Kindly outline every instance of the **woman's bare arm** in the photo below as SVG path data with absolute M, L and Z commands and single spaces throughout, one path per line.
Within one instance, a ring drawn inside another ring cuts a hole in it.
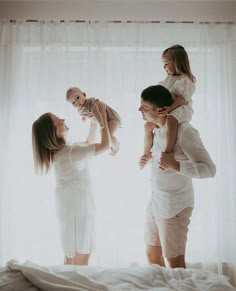
M 109 135 L 107 119 L 106 114 L 106 106 L 104 103 L 100 102 L 99 101 L 97 105 L 102 117 L 103 121 L 104 127 L 100 129 L 101 133 L 101 143 L 96 143 L 95 146 L 95 153 L 96 155 L 102 153 L 108 149 L 109 149 Z

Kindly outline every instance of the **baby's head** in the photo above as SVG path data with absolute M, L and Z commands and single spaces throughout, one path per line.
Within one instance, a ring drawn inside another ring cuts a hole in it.
M 77 87 L 72 87 L 67 90 L 66 97 L 67 101 L 68 101 L 75 107 L 79 110 L 80 110 L 84 103 L 86 99 L 86 94 L 83 92 Z

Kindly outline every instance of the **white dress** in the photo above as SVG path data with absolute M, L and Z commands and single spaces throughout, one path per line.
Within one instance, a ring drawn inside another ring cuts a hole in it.
M 88 160 L 95 155 L 95 145 L 84 145 L 77 143 L 65 147 L 55 154 L 54 164 L 56 179 L 56 192 L 57 210 L 62 246 L 66 257 L 73 257 L 76 253 L 87 254 L 93 251 L 95 242 L 94 219 L 94 201 L 92 193 L 90 176 L 88 164 Z
M 162 81 L 158 84 L 163 86 L 168 89 L 171 93 L 174 100 L 177 96 L 181 96 L 185 99 L 186 103 L 186 105 L 184 105 L 180 106 L 169 113 L 169 114 L 174 116 L 178 121 L 180 123 L 187 121 L 188 123 L 192 118 L 193 113 L 192 104 L 192 96 L 195 91 L 195 83 L 191 81 L 189 77 L 187 75 L 183 75 L 177 76 L 168 75 L 165 80 Z

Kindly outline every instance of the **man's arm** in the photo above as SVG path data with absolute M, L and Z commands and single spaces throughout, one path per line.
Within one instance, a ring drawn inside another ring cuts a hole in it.
M 209 154 L 205 148 L 200 138 L 199 134 L 197 130 L 192 128 L 186 128 L 181 135 L 179 139 L 179 145 L 182 151 L 187 158 L 187 160 L 178 160 L 178 157 L 171 153 L 169 154 L 163 153 L 160 160 L 160 166 L 165 169 L 170 169 L 175 170 L 182 175 L 188 176 L 192 178 L 207 178 L 214 177 L 216 172 L 216 167 L 211 158 Z

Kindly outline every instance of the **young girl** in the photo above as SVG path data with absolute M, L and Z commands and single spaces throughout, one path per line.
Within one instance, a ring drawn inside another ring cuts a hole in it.
M 96 155 L 100 154 L 109 148 L 109 133 L 106 118 L 106 112 L 104 104 L 99 104 L 99 108 L 103 121 L 104 126 L 101 130 L 101 142 L 94 144 L 88 144 L 88 140 L 92 140 L 94 136 L 89 136 L 85 143 L 66 144 L 65 133 L 68 129 L 65 124 L 65 120 L 58 117 L 54 114 L 50 113 L 46 113 L 42 115 L 33 123 L 32 130 L 32 142 L 35 166 L 37 171 L 46 172 L 54 165 L 56 178 L 56 190 L 57 210 L 62 246 L 65 257 L 65 264 L 87 265 L 89 260 L 90 255 L 94 248 L 94 206 L 89 169 L 87 161 Z M 92 127 L 97 125 L 92 121 Z
M 75 87 L 67 89 L 66 97 L 69 102 L 78 110 L 84 121 L 87 118 L 95 118 L 99 124 L 102 129 L 104 125 L 98 105 L 100 103 L 105 104 L 106 109 L 108 126 L 110 134 L 110 140 L 112 145 L 111 148 L 111 155 L 115 155 L 119 149 L 119 143 L 115 135 L 116 130 L 121 126 L 121 119 L 118 113 L 113 109 L 109 106 L 98 99 L 91 97 L 86 99 L 86 93 L 82 92 L 79 88 Z
M 164 68 L 167 72 L 167 76 L 165 80 L 159 83 L 161 85 L 167 88 L 171 92 L 174 102 L 172 106 L 163 108 L 160 113 L 167 116 L 167 123 L 166 142 L 166 146 L 164 150 L 167 153 L 172 151 L 176 141 L 178 124 L 186 121 L 190 121 L 192 117 L 193 112 L 192 105 L 192 96 L 195 90 L 195 82 L 196 80 L 191 71 L 189 60 L 187 53 L 184 48 L 180 45 L 174 45 L 164 50 L 162 54 L 162 60 L 164 64 Z M 150 122 L 146 122 L 145 126 L 144 155 L 150 159 L 151 157 L 151 150 L 153 142 L 153 130 L 156 126 L 155 124 Z M 146 165 L 142 164 L 141 169 Z

